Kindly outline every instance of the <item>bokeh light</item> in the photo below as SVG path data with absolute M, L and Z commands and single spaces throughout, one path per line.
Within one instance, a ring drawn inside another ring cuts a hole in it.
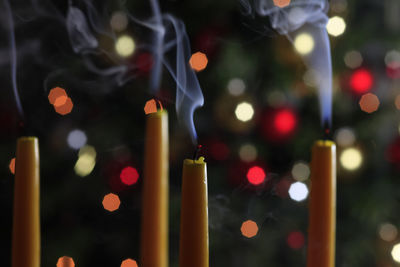
M 294 232 L 290 232 L 287 238 L 287 243 L 289 247 L 295 250 L 301 249 L 304 246 L 305 242 L 305 238 L 303 233 L 299 231 L 292 231 Z
M 290 198 L 298 202 L 305 200 L 307 198 L 309 191 L 307 187 L 304 183 L 300 182 L 296 182 L 292 184 L 289 189 L 289 194 Z
M 293 6 L 289 11 L 288 15 L 288 19 L 291 24 L 296 25 L 297 23 L 297 25 L 301 24 L 304 19 L 307 15 L 303 8 Z
M 376 95 L 371 93 L 367 93 L 362 96 L 359 102 L 359 103 L 361 110 L 367 113 L 372 113 L 378 110 L 380 103 L 379 99 Z
M 395 245 L 394 245 L 392 249 L 391 253 L 393 260 L 399 263 L 400 263 L 400 243 L 399 243 Z
M 74 149 L 79 149 L 86 144 L 87 140 L 87 136 L 86 135 L 82 130 L 76 129 L 74 130 L 73 130 L 68 134 L 67 141 L 69 146 Z
M 138 171 L 134 168 L 130 166 L 126 166 L 128 167 L 123 168 L 120 174 L 120 178 L 122 182 L 123 183 L 127 185 L 131 185 L 135 184 L 138 180 L 139 176 Z
M 239 149 L 239 156 L 242 161 L 246 162 L 250 162 L 254 161 L 257 157 L 258 154 L 257 149 L 254 145 L 250 144 L 243 144 Z
M 9 169 L 12 174 L 15 174 L 15 160 L 16 158 L 15 157 L 11 159 L 9 163 Z
M 205 69 L 208 63 L 208 61 L 207 57 L 204 53 L 200 52 L 193 53 L 189 61 L 191 68 L 195 70 L 196 71 L 201 71 Z
M 398 232 L 397 228 L 393 224 L 387 223 L 383 223 L 385 224 L 380 225 L 378 233 L 382 240 L 389 242 L 391 242 L 393 241 L 397 238 Z
M 285 7 L 289 5 L 291 1 L 289 0 L 273 0 L 274 5 L 281 8 Z
M 157 103 L 159 104 L 160 110 L 163 110 L 163 105 L 162 107 L 161 101 L 157 101 L 154 99 L 150 99 L 152 100 L 147 101 L 145 105 L 144 110 L 145 114 L 156 113 L 158 110 Z
M 400 66 L 400 52 L 396 50 L 391 50 L 387 52 L 384 59 L 386 66 L 393 68 L 399 68 Z
M 308 179 L 310 174 L 310 169 L 307 163 L 303 162 L 298 162 L 294 164 L 294 165 L 291 172 L 294 179 L 298 181 L 304 181 Z
M 358 149 L 354 148 L 347 148 L 341 153 L 340 160 L 341 165 L 346 169 L 350 171 L 356 170 L 357 169 L 361 166 L 362 162 L 362 155 L 360 151 Z
M 54 105 L 54 108 L 57 113 L 61 115 L 66 115 L 70 113 L 72 111 L 73 107 L 73 103 L 71 99 L 72 98 L 67 97 L 64 104 L 60 106 L 58 106 Z
M 308 33 L 299 33 L 295 38 L 294 42 L 294 46 L 297 52 L 303 55 L 309 54 L 314 48 L 314 40 L 312 36 Z
M 75 266 L 75 262 L 74 262 L 73 258 L 66 256 L 64 256 L 59 258 L 56 264 L 57 267 L 73 267 Z
M 64 89 L 60 87 L 56 87 L 51 89 L 48 95 L 48 99 L 50 103 L 50 104 L 55 105 L 57 99 L 61 98 L 65 99 L 64 102 L 65 104 L 66 99 L 64 98 L 68 97 L 67 93 L 66 93 L 65 89 Z M 60 100 L 58 100 L 57 106 L 60 106 L 60 102 L 63 102 Z
M 357 93 L 361 94 L 367 92 L 372 88 L 373 84 L 373 77 L 371 73 L 371 72 L 365 69 L 359 69 L 355 71 L 354 71 L 350 78 L 350 86 L 356 94 Z
M 398 110 L 400 110 L 400 95 L 398 95 L 397 97 L 396 95 L 395 101 L 395 105 Z
M 105 196 L 104 197 L 102 203 L 103 207 L 108 211 L 112 212 L 118 209 L 121 203 L 119 198 L 118 195 L 111 193 L 110 193 Z
M 266 175 L 264 169 L 258 166 L 253 166 L 248 170 L 247 175 L 246 175 L 249 182 L 250 183 L 254 185 L 258 185 L 264 182 Z
M 123 31 L 127 28 L 128 24 L 128 19 L 126 13 L 122 11 L 118 11 L 113 13 L 110 22 L 111 28 L 116 31 L 120 31 L 119 32 Z
M 128 258 L 129 259 L 125 259 L 124 262 L 123 260 L 120 266 L 121 267 L 138 267 L 138 265 L 136 261 L 132 259 Z
M 338 145 L 344 147 L 353 145 L 353 144 L 355 141 L 356 137 L 354 132 L 351 128 L 345 127 L 344 128 L 340 128 L 335 134 L 335 140 Z
M 295 128 L 297 124 L 297 122 L 295 114 L 290 110 L 285 109 L 280 111 L 276 114 L 274 121 L 274 124 L 277 131 L 281 134 L 286 135 L 292 132 Z
M 95 166 L 96 162 L 96 151 L 94 147 L 87 145 L 85 145 L 79 150 L 78 159 L 74 167 L 74 170 L 76 174 L 82 177 L 84 177 L 90 174 L 93 170 Z
M 346 24 L 343 18 L 342 18 L 338 16 L 335 16 L 329 19 L 327 24 L 326 27 L 328 34 L 332 35 L 332 36 L 336 37 L 343 34 L 346 28 Z
M 122 57 L 128 57 L 132 55 L 134 53 L 135 49 L 135 43 L 132 37 L 131 37 L 127 35 L 121 35 L 117 40 L 115 44 L 115 48 L 117 53 Z
M 227 87 L 228 91 L 231 95 L 238 96 L 244 93 L 246 86 L 243 80 L 238 78 L 234 78 L 229 81 Z
M 350 68 L 353 69 L 360 67 L 363 61 L 363 58 L 360 52 L 353 50 L 346 53 L 344 59 L 345 65 Z
M 245 122 L 246 122 L 252 119 L 254 114 L 254 110 L 252 105 L 250 103 L 246 102 L 243 102 L 238 104 L 235 110 L 235 114 L 238 120 Z
M 257 235 L 258 231 L 258 227 L 257 223 L 251 220 L 246 220 L 248 221 L 243 222 L 241 226 L 241 231 L 242 235 L 248 238 L 251 238 Z
M 333 0 L 335 1 L 330 1 L 330 8 L 333 12 L 337 13 L 341 13 L 345 11 L 346 11 L 348 5 L 347 0 Z

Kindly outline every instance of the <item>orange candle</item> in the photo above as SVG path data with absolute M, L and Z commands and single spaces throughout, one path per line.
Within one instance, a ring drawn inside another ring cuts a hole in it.
M 141 249 L 141 267 L 168 267 L 168 198 L 169 192 L 168 169 L 168 116 L 166 110 L 159 110 L 147 115 L 145 148 L 144 171 L 142 197 Z
M 35 137 L 20 137 L 17 142 L 14 195 L 13 225 L 12 238 L 12 267 L 40 267 L 40 211 L 39 194 L 40 190 L 39 165 L 39 156 L 38 139 Z
M 308 251 L 307 256 L 307 267 L 335 267 L 335 239 L 336 217 L 336 146 L 334 142 L 327 140 L 318 140 L 314 145 L 312 149 L 311 172 L 311 187 L 309 207 Z
M 201 157 L 197 160 L 185 159 L 183 164 L 182 187 L 181 212 L 180 239 L 179 267 L 209 267 L 209 249 L 208 226 L 208 208 L 207 185 L 206 163 L 203 157 Z

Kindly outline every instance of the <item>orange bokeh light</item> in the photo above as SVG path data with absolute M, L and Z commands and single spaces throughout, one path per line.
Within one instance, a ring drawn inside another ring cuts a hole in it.
M 68 97 L 67 93 L 66 93 L 65 89 L 58 87 L 54 87 L 56 88 L 51 89 L 48 96 L 49 102 L 53 105 L 55 104 L 58 98 L 63 97 Z
M 162 107 L 161 101 L 157 100 L 157 102 L 156 101 L 155 99 L 150 99 L 152 100 L 147 101 L 144 108 L 145 114 L 148 114 L 157 112 L 158 108 L 157 109 L 157 104 L 158 103 L 161 111 L 162 109 L 163 111 L 163 105 Z
M 287 6 L 289 5 L 291 1 L 289 0 L 273 0 L 275 6 L 282 8 Z
M 256 223 L 257 222 L 255 222 L 251 220 L 246 220 L 248 221 L 243 222 L 241 227 L 241 231 L 242 235 L 248 238 L 251 238 L 257 235 L 258 231 L 258 227 Z
M 119 198 L 116 194 L 110 193 L 105 196 L 102 202 L 104 209 L 108 210 L 108 211 L 112 212 L 118 209 L 121 203 Z
M 379 108 L 380 102 L 378 98 L 375 94 L 369 93 L 367 93 L 362 96 L 359 102 L 360 108 L 365 112 L 370 113 L 374 112 Z
M 128 258 L 130 259 L 127 259 L 123 261 L 122 260 L 121 267 L 138 267 L 138 265 L 136 261 L 132 259 Z
M 207 57 L 204 53 L 200 52 L 197 52 L 193 54 L 192 55 L 189 62 L 191 67 L 196 71 L 201 71 L 205 69 L 208 63 L 208 61 Z
M 71 98 L 67 97 L 65 101 L 65 103 L 60 106 L 58 106 L 54 105 L 54 108 L 57 113 L 61 115 L 65 115 L 70 113 L 71 112 L 73 108 L 73 104 Z M 58 100 L 59 99 L 55 100 L 58 101 Z
M 60 257 L 57 262 L 56 266 L 59 267 L 74 267 L 75 265 L 74 261 L 71 257 L 65 256 L 61 257 Z
M 13 174 L 15 174 L 15 157 L 11 159 L 9 165 L 10 172 Z
M 400 95 L 398 95 L 395 99 L 395 105 L 398 110 L 400 110 Z
M 63 96 L 65 95 L 57 97 L 53 105 L 56 107 L 59 107 L 65 104 L 68 99 L 68 96 Z

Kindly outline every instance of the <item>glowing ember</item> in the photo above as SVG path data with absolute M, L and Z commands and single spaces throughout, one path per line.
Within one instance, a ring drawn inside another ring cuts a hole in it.
M 132 185 L 136 183 L 138 181 L 139 175 L 136 169 L 132 167 L 128 166 L 123 169 L 120 174 L 120 178 L 123 183 L 127 185 Z
M 158 110 L 157 106 L 157 102 L 158 102 L 161 111 L 162 109 L 163 111 L 163 107 L 160 101 L 156 101 L 155 99 L 150 99 L 152 100 L 147 101 L 144 108 L 145 114 L 156 113 Z
M 69 114 L 72 110 L 73 108 L 73 104 L 71 98 L 68 97 L 63 105 L 59 106 L 54 105 L 54 108 L 57 113 L 61 115 L 65 115 Z
M 375 94 L 369 93 L 367 93 L 362 96 L 359 102 L 360 108 L 365 112 L 370 113 L 374 112 L 379 109 L 380 102 L 378 98 Z
M 65 89 L 58 87 L 54 87 L 56 88 L 51 89 L 49 93 L 48 97 L 50 104 L 55 105 L 56 101 L 57 102 L 57 105 L 59 105 L 63 98 L 62 98 L 59 100 L 58 100 L 61 97 L 69 97 L 68 96 L 65 90 Z
M 15 157 L 11 159 L 9 165 L 9 169 L 12 174 L 15 174 Z
M 127 259 L 122 262 L 120 267 L 138 267 L 137 262 L 135 260 L 128 258 L 130 259 Z
M 264 181 L 266 177 L 265 171 L 260 167 L 258 166 L 254 166 L 249 169 L 247 173 L 247 178 L 250 183 L 254 185 L 258 185 L 264 182 Z
M 191 67 L 196 71 L 201 71 L 205 69 L 208 63 L 208 61 L 207 56 L 203 53 L 199 52 L 195 52 L 191 57 L 189 62 Z
M 57 262 L 56 266 L 59 267 L 74 267 L 75 265 L 74 261 L 71 257 L 65 256 L 61 257 L 60 257 Z
M 112 193 L 110 193 L 105 196 L 102 202 L 104 209 L 108 210 L 108 211 L 112 212 L 118 209 L 120 205 L 120 200 L 118 196 Z
M 289 0 L 273 0 L 275 6 L 282 8 L 287 6 L 289 5 L 291 1 Z
M 241 227 L 241 231 L 242 235 L 248 238 L 251 238 L 257 235 L 258 231 L 258 227 L 256 223 L 257 222 L 255 222 L 251 220 L 246 220 L 248 221 L 243 222 Z
M 350 85 L 354 92 L 360 94 L 368 92 L 371 88 L 373 84 L 373 77 L 371 73 L 367 70 L 363 69 L 359 69 L 354 72 L 350 78 Z

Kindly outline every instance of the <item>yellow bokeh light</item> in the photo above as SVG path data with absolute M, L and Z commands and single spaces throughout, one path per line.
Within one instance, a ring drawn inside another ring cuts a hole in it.
M 343 18 L 342 18 L 338 16 L 333 16 L 335 17 L 330 18 L 326 26 L 327 32 L 331 35 L 336 37 L 343 34 L 346 28 L 346 24 Z
M 118 38 L 115 45 L 116 52 L 121 56 L 124 57 L 128 57 L 133 54 L 133 53 L 135 49 L 135 45 L 134 41 L 131 37 L 127 35 L 123 35 Z
M 400 243 L 399 243 L 395 245 L 394 244 L 393 250 L 392 248 L 391 254 L 393 258 L 393 260 L 399 263 L 400 263 Z
M 246 102 L 241 102 L 243 103 L 238 104 L 235 110 L 235 114 L 238 120 L 245 122 L 251 120 L 254 114 L 254 110 L 252 105 L 250 103 Z
M 79 152 L 79 156 L 74 168 L 76 174 L 82 177 L 84 177 L 90 174 L 93 170 L 95 166 L 96 162 L 96 151 L 94 147 L 87 145 L 81 148 Z
M 309 54 L 314 48 L 314 44 L 315 45 L 313 37 L 308 33 L 301 33 L 297 35 L 294 40 L 294 46 L 297 52 L 303 55 Z
M 248 238 L 251 238 L 257 235 L 258 231 L 258 228 L 257 223 L 251 220 L 246 220 L 248 221 L 243 222 L 241 227 L 241 231 L 242 235 Z
M 352 171 L 358 169 L 361 165 L 363 160 L 361 152 L 358 149 L 354 148 L 347 148 L 341 153 L 340 160 L 341 165 L 346 169 Z

